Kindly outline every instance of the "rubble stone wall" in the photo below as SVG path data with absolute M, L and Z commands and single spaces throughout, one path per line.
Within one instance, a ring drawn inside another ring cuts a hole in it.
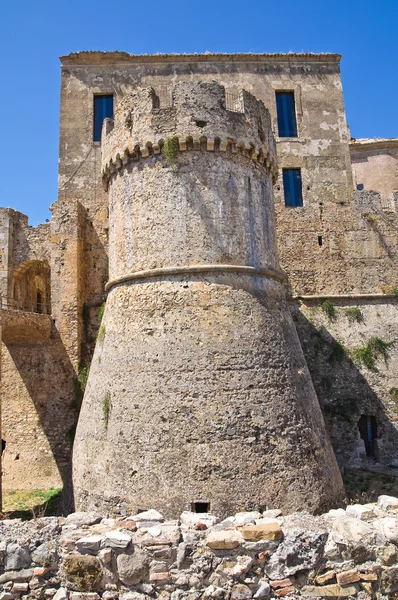
M 279 510 L 238 513 L 221 521 L 213 515 L 185 512 L 176 520 L 168 521 L 155 509 L 133 515 L 126 514 L 124 505 L 119 506 L 114 513 L 105 517 L 96 512 L 70 514 L 67 518 L 44 517 L 28 522 L 13 520 L 0 520 L 0 593 L 3 600 L 25 599 L 86 600 L 208 600 L 246 600 L 266 598 L 347 598 L 361 600 L 369 598 L 395 598 L 398 590 L 398 498 L 380 496 L 377 504 L 352 505 L 315 517 L 300 512 L 282 517 Z

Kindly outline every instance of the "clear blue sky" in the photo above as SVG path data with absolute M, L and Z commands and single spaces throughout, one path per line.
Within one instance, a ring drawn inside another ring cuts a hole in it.
M 28 214 L 30 223 L 34 225 L 50 217 L 48 206 L 57 199 L 57 174 L 60 56 L 79 50 L 121 50 L 133 53 L 181 52 L 334 52 L 343 54 L 341 66 L 347 118 L 353 137 L 398 137 L 398 0 L 251 0 L 163 0 L 106 1 L 102 0 L 5 0 L 0 11 L 1 124 L 0 163 L 2 167 L 1 206 L 9 206 Z

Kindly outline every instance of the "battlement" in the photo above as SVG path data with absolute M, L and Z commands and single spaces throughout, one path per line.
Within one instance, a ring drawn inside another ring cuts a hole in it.
M 106 188 L 112 175 L 130 162 L 160 154 L 166 138 L 173 137 L 178 141 L 178 152 L 195 151 L 225 152 L 233 154 L 240 154 L 248 159 L 266 167 L 272 174 L 274 181 L 277 177 L 277 161 L 275 141 L 273 136 L 270 115 L 263 103 L 248 92 L 243 90 L 233 97 L 229 96 L 224 87 L 215 82 L 209 83 L 198 82 L 190 83 L 184 82 L 176 85 L 172 90 L 171 106 L 167 108 L 159 108 L 159 100 L 153 88 L 141 88 L 124 97 L 116 106 L 114 120 L 106 119 L 103 126 L 102 145 L 102 168 L 104 184 Z

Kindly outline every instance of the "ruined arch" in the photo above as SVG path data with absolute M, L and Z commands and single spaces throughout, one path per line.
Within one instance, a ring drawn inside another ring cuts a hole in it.
M 38 260 L 29 260 L 18 266 L 14 273 L 11 289 L 12 291 L 12 302 L 17 309 L 31 312 L 51 314 L 51 288 L 50 267 L 46 261 Z

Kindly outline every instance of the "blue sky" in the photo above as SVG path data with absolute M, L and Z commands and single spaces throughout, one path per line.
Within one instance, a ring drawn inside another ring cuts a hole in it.
M 0 13 L 0 54 L 1 84 L 0 105 L 2 118 L 0 144 L 0 163 L 2 167 L 1 206 L 9 206 L 28 214 L 30 223 L 34 225 L 50 217 L 48 208 L 57 198 L 57 182 L 60 55 L 79 50 L 121 50 L 133 53 L 178 52 L 334 52 L 343 54 L 341 66 L 347 118 L 353 137 L 398 137 L 398 32 L 398 0 L 272 0 L 253 0 L 246 2 L 231 0 L 142 0 L 115 2 L 100 0 L 36 0 L 4 1 Z

